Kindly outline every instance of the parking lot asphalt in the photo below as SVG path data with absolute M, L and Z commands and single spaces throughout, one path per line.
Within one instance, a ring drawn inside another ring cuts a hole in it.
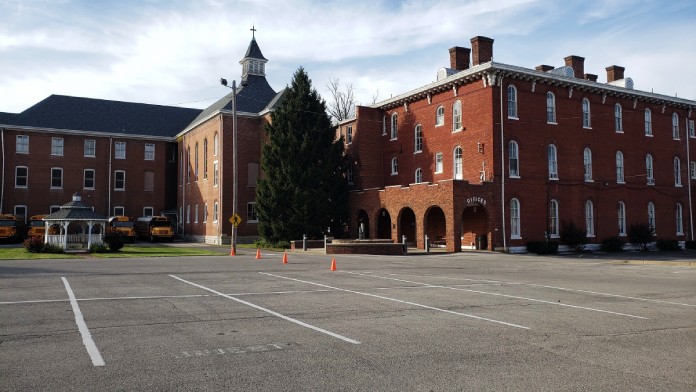
M 331 256 L 289 252 L 289 264 L 281 264 L 282 253 L 263 252 L 261 261 L 254 259 L 255 251 L 245 250 L 237 256 L 118 259 L 0 260 L 0 391 L 120 390 L 367 391 L 533 390 L 550 391 L 694 391 L 696 383 L 696 268 L 674 265 L 624 264 L 624 257 L 541 257 L 479 252 L 401 256 L 336 256 L 337 271 L 329 271 Z

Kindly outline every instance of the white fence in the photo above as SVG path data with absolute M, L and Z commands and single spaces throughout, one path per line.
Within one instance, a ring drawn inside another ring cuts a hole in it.
M 67 234 L 67 248 L 86 248 L 90 242 L 92 245 L 97 244 L 103 244 L 102 234 Z M 48 235 L 46 238 L 46 242 L 49 244 L 58 246 L 63 247 L 65 239 L 65 235 Z

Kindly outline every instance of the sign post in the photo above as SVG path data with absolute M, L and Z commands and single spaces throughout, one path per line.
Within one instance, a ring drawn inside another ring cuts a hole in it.
M 241 222 L 241 218 L 238 214 L 234 213 L 229 219 L 228 221 L 230 222 L 232 226 L 232 230 L 231 247 L 230 256 L 235 256 L 236 254 L 236 244 L 235 237 L 234 233 L 237 227 Z

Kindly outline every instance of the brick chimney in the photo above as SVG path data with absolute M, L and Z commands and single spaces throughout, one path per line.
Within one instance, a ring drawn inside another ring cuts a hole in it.
M 472 51 L 472 65 L 474 66 L 491 61 L 493 57 L 493 44 L 494 40 L 490 38 L 482 36 L 477 36 L 471 39 Z
M 571 67 L 574 72 L 574 76 L 577 78 L 582 78 L 584 75 L 584 62 L 585 58 L 578 56 L 572 55 L 564 58 L 565 61 L 565 65 Z
M 584 79 L 589 81 L 596 82 L 598 78 L 598 75 L 594 74 L 585 73 L 584 75 Z
M 554 69 L 554 67 L 549 65 L 543 65 L 543 64 L 535 67 L 536 70 L 539 71 L 543 72 L 547 72 Z
M 607 74 L 607 83 L 609 83 L 618 80 L 624 79 L 624 74 L 625 68 L 620 66 L 614 65 L 613 65 L 606 68 Z
M 455 47 L 449 49 L 450 56 L 450 60 L 451 68 L 459 71 L 468 69 L 470 65 L 470 57 L 471 49 L 462 47 L 455 46 Z

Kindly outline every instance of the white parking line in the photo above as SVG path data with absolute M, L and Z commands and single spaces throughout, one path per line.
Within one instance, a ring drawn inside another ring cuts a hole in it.
M 62 277 L 63 282 L 67 291 L 78 328 L 82 336 L 83 343 L 85 346 L 94 366 L 104 366 L 105 363 L 96 345 L 86 324 L 74 294 L 66 278 Z
M 342 271 L 340 272 L 356 275 L 381 279 L 398 281 L 400 282 L 414 284 L 420 284 L 426 286 L 474 293 L 488 295 L 525 300 L 535 302 L 586 310 L 599 312 L 623 316 L 642 319 L 649 319 L 645 317 L 600 309 L 580 306 L 563 303 L 525 297 L 519 296 L 474 290 L 457 287 L 436 285 L 420 282 L 412 281 L 401 279 L 369 274 L 346 271 Z
M 294 281 L 345 292 L 367 296 L 391 301 L 429 309 L 471 318 L 479 320 L 491 322 L 508 326 L 525 329 L 531 329 L 528 327 L 524 326 L 501 321 L 477 316 L 435 307 L 403 300 L 362 292 L 326 285 L 319 283 L 302 280 L 263 272 L 258 272 L 261 274 L 275 277 Z
M 260 306 L 234 297 L 204 286 L 181 278 L 174 275 L 168 275 L 171 277 L 183 282 L 216 294 L 225 298 L 227 298 L 251 307 L 273 315 L 280 318 L 294 323 L 299 325 L 328 335 L 353 344 L 361 344 L 361 342 L 312 325 L 305 323 L 301 321 L 268 309 L 264 308 Z

